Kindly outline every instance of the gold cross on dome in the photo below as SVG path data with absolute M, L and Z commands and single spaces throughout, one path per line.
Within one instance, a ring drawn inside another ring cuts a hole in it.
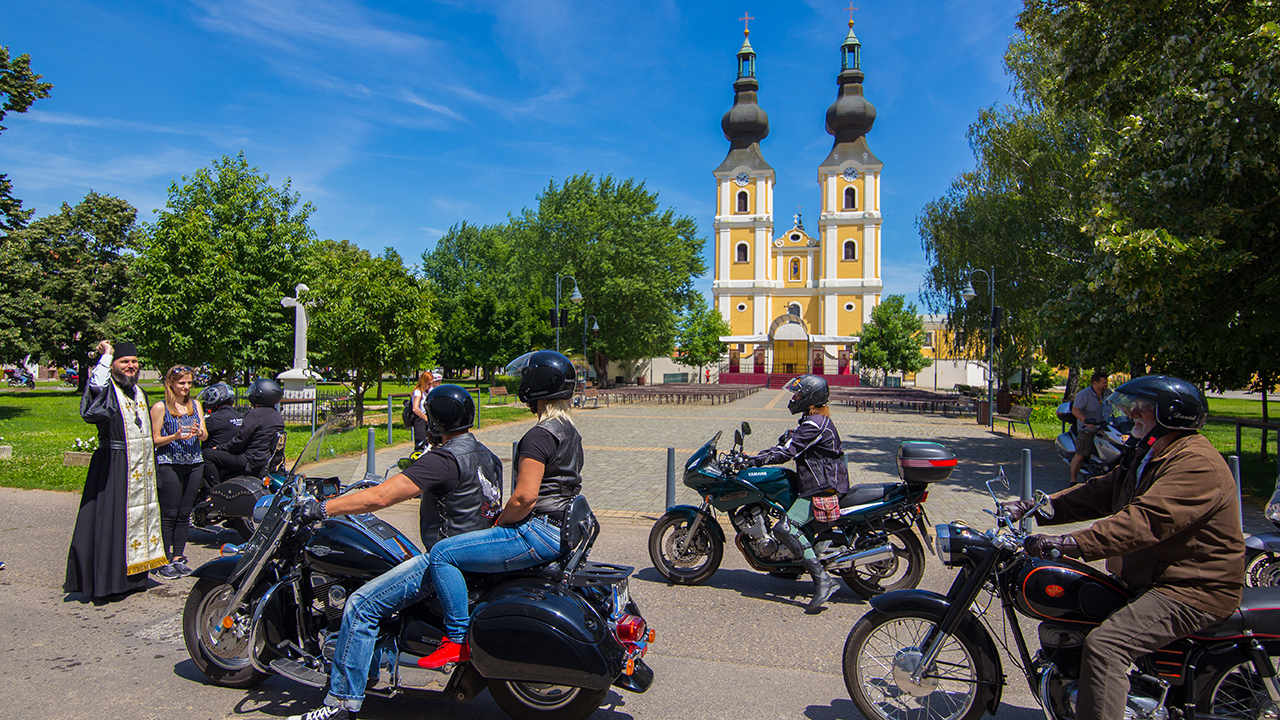
M 749 20 L 756 19 L 748 14 L 749 13 L 745 12 L 743 18 L 739 18 L 739 20 L 744 22 L 744 36 L 749 36 Z
M 849 26 L 852 28 L 854 24 L 853 15 L 853 11 L 861 9 L 858 7 L 854 7 L 851 2 L 849 6 L 845 9 L 850 12 Z

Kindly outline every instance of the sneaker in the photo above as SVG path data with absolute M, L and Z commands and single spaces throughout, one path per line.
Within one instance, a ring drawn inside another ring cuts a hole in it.
M 356 720 L 356 715 L 344 708 L 326 705 L 300 715 L 289 716 L 287 720 Z
M 434 652 L 418 661 L 419 667 L 430 669 L 438 669 L 447 664 L 470 660 L 469 643 L 458 644 L 449 639 L 445 638 Z
M 179 578 L 182 576 L 179 570 L 175 566 L 172 562 L 158 568 L 153 571 L 158 576 L 167 580 L 174 580 Z
M 181 578 L 192 574 L 193 570 L 187 564 L 187 559 L 183 557 L 173 560 L 171 563 L 180 574 Z

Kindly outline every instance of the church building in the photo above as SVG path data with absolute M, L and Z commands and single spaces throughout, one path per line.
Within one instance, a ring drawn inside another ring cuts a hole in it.
M 752 382 L 762 373 L 788 375 L 811 373 L 827 375 L 830 384 L 858 384 L 851 363 L 859 333 L 884 289 L 880 274 L 880 179 L 883 165 L 865 142 L 875 120 L 875 107 L 864 98 L 859 42 L 851 22 L 841 49 L 838 98 L 827 109 L 825 126 L 835 140 L 828 156 L 816 167 L 821 203 L 815 230 L 807 230 L 799 213 L 792 216 L 787 229 L 779 231 L 774 222 L 775 171 L 762 154 L 761 143 L 769 134 L 769 120 L 757 99 L 756 56 L 747 36 L 738 54 L 734 105 L 722 118 L 722 129 L 731 146 L 724 160 L 714 171 L 717 187 L 713 294 L 716 307 L 733 333 L 720 339 L 729 344 L 728 372 L 721 375 L 721 382 Z

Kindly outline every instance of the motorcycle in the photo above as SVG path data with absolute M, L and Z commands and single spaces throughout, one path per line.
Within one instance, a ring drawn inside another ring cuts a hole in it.
M 30 389 L 35 389 L 35 380 L 33 375 L 21 371 L 17 371 L 8 376 L 8 383 L 9 387 L 24 387 Z
M 1112 577 L 1081 562 L 1065 558 L 1039 559 L 1024 553 L 1025 524 L 1015 527 L 996 501 L 997 528 L 983 533 L 959 521 L 937 527 L 939 556 L 947 567 L 961 568 L 947 595 L 916 589 L 884 594 L 869 601 L 872 608 L 852 628 L 843 650 L 843 679 L 856 706 L 865 717 L 973 720 L 998 709 L 1005 678 L 996 639 L 1013 654 L 1048 720 L 1070 720 L 1076 713 L 1083 643 L 1087 633 L 1134 597 L 1132 593 Z M 1136 660 L 1124 717 L 1151 720 L 1209 718 L 1273 718 L 1280 709 L 1280 690 L 1273 664 L 1280 651 L 1280 590 L 1246 588 L 1238 611 L 1226 619 Z M 1017 615 L 1038 621 L 1039 650 L 1032 656 Z M 997 599 L 1005 621 L 1004 634 L 996 633 L 990 599 Z M 1002 472 L 986 484 L 995 501 L 994 483 L 1008 484 Z M 1037 509 L 1049 503 L 1046 494 L 1036 492 Z M 1008 648 L 1008 633 L 1013 635 L 1015 648 Z
M 564 559 L 522 571 L 466 575 L 472 601 L 471 658 L 433 671 L 418 665 L 444 638 L 439 600 L 432 596 L 382 621 L 368 694 L 389 697 L 402 694 L 467 702 L 487 688 L 503 712 L 518 720 L 562 718 L 580 720 L 593 714 L 611 686 L 639 693 L 649 688 L 654 674 L 642 659 L 654 637 L 629 593 L 630 568 L 587 560 L 600 528 L 584 497 L 578 496 L 566 515 L 561 540 L 570 550 Z M 401 531 L 370 514 L 338 517 L 314 523 L 301 523 L 297 511 L 304 496 L 331 497 L 340 494 L 342 477 L 354 479 L 345 492 L 380 483 L 382 478 L 356 470 L 363 458 L 337 457 L 342 436 L 362 432 L 351 421 L 336 417 L 317 431 L 263 513 L 251 541 L 198 568 L 183 614 L 184 642 L 196 667 L 216 685 L 248 689 L 275 673 L 311 687 L 326 687 L 346 599 L 367 581 L 422 553 Z
M 1251 587 L 1271 587 L 1280 586 L 1280 531 L 1246 536 L 1246 560 L 1245 583 Z M 1276 490 L 1265 508 L 1265 516 L 1280 530 L 1280 478 L 1278 476 Z
M 1107 419 L 1102 420 L 1095 435 L 1093 451 L 1080 468 L 1079 475 L 1074 481 L 1083 482 L 1092 477 L 1104 474 L 1109 471 L 1120 458 L 1125 449 L 1129 433 L 1132 429 L 1134 423 L 1131 419 L 1115 414 L 1109 401 L 1104 401 L 1104 411 L 1107 415 Z M 1057 417 L 1070 427 L 1055 438 L 1055 450 L 1061 459 L 1070 464 L 1076 453 L 1078 430 L 1075 426 L 1078 420 L 1071 412 L 1072 403 L 1068 401 L 1059 405 L 1056 410 Z
M 680 505 L 668 509 L 649 534 L 649 553 L 655 568 L 670 583 L 697 586 L 712 577 L 723 559 L 725 534 L 716 518 L 716 511 L 726 513 L 736 533 L 734 542 L 752 568 L 781 577 L 798 578 L 804 573 L 802 560 L 772 536 L 771 529 L 797 499 L 798 477 L 793 470 L 780 466 L 744 468 L 743 441 L 752 431 L 746 422 L 735 433 L 733 446 L 727 453 L 716 454 L 720 431 L 689 458 L 684 467 L 683 482 L 705 499 L 700 506 Z M 833 524 L 813 520 L 801 527 L 827 570 L 840 576 L 853 592 L 867 598 L 892 590 L 917 587 L 923 575 L 925 557 L 922 545 L 910 526 L 915 522 L 927 543 L 929 539 L 928 520 L 924 508 L 929 483 L 947 480 L 956 464 L 955 456 L 940 444 L 923 442 L 903 442 L 896 451 L 901 483 L 855 485 L 840 498 L 841 518 Z
M 79 380 L 79 375 L 77 370 L 66 370 L 58 377 L 67 387 L 78 388 Z
M 192 507 L 190 522 L 192 526 L 216 532 L 218 526 L 230 528 L 239 534 L 242 540 L 249 541 L 256 529 L 255 510 L 261 511 L 262 507 L 287 484 L 289 475 L 283 471 L 283 460 L 288 434 L 282 431 L 277 437 L 275 456 L 281 459 L 280 466 L 269 470 L 265 477 L 242 476 L 231 478 L 212 486 L 206 481 L 201 484 Z

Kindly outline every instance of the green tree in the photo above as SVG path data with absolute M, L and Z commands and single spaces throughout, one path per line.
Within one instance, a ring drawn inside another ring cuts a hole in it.
M 0 123 L 8 113 L 25 113 L 36 100 L 49 97 L 49 92 L 53 87 L 51 83 L 41 82 L 43 76 L 32 72 L 30 65 L 30 57 L 25 54 L 11 57 L 9 46 L 0 46 L 0 97 L 3 101 L 0 105 Z M 31 211 L 22 209 L 22 201 L 12 196 L 12 185 L 5 174 L 0 173 L 0 236 L 21 227 L 30 219 Z M 0 124 L 0 132 L 7 129 Z
M 923 322 L 914 303 L 906 303 L 903 295 L 888 295 L 871 312 L 870 321 L 863 326 L 858 346 L 859 362 L 863 369 L 879 370 L 885 372 L 915 373 L 931 365 L 932 361 L 922 353 L 924 339 Z
M 699 296 L 687 310 L 680 322 L 677 335 L 675 354 L 681 364 L 698 367 L 700 372 L 703 366 L 716 362 L 723 356 L 727 345 L 718 339 L 731 334 L 731 329 L 715 308 L 711 307 Z
M 80 369 L 81 390 L 88 378 L 84 365 L 93 346 L 114 334 L 116 314 L 127 299 L 127 252 L 140 246 L 142 233 L 136 222 L 136 211 L 126 200 L 91 192 L 74 208 L 64 203 L 58 213 L 37 220 L 12 234 L 24 253 L 17 261 L 30 269 L 22 285 L 9 287 L 28 309 L 22 334 L 25 347 L 48 362 Z
M 155 223 L 146 225 L 146 238 L 133 266 L 132 300 L 125 313 L 126 325 L 147 357 L 160 368 L 179 363 L 210 365 L 221 378 L 241 369 L 267 375 L 290 365 L 293 329 L 279 299 L 294 294 L 294 285 L 304 281 L 305 262 L 315 237 L 306 223 L 314 208 L 291 191 L 290 180 L 277 190 L 258 168 L 250 168 L 242 153 L 224 157 L 171 185 L 167 204 Z
M 691 281 L 706 270 L 701 256 L 705 240 L 699 237 L 695 220 L 659 206 L 657 195 L 648 191 L 643 182 L 582 174 L 570 177 L 560 185 L 552 181 L 538 199 L 537 208 L 527 210 L 511 221 L 520 285 L 542 295 L 544 302 L 538 309 L 533 341 L 551 345 L 554 335 L 547 310 L 553 306 L 556 274 L 573 275 L 585 300 L 579 305 L 569 304 L 568 336 L 575 339 L 586 315 L 597 317 L 601 332 L 589 339 L 588 353 L 599 377 L 605 377 L 609 360 L 625 361 L 670 354 L 674 346 L 680 313 L 693 302 L 696 292 Z M 565 292 L 573 286 L 566 281 Z
M 1058 312 L 1082 336 L 1099 327 L 1136 372 L 1150 368 L 1174 372 L 1216 387 L 1271 387 L 1280 376 L 1280 253 L 1280 161 L 1274 149 L 1280 146 L 1280 6 L 1263 2 L 1118 0 L 1028 0 L 1019 24 L 1028 37 L 1055 50 L 1045 66 L 1047 104 L 1055 108 L 1083 108 L 1101 118 L 1106 127 L 1095 148 L 1091 176 L 1098 199 L 1088 231 L 1097 240 L 1097 255 L 1086 283 L 1074 288 Z
M 346 241 L 323 241 L 311 255 L 307 269 L 312 289 L 302 295 L 308 306 L 312 340 L 309 344 L 309 362 L 351 382 L 354 397 L 362 400 L 369 386 L 380 383 L 384 370 L 407 363 L 418 366 L 431 350 L 430 336 L 436 322 L 421 282 L 404 267 L 401 257 L 388 247 L 378 258 Z M 357 423 L 363 422 L 363 402 L 356 404 Z

